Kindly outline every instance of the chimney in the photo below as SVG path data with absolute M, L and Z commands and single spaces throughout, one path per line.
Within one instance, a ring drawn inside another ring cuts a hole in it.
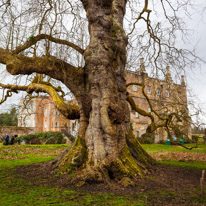
M 144 64 L 144 58 L 140 58 L 140 73 L 146 73 L 146 72 Z
M 184 86 L 185 86 L 184 74 L 183 76 L 182 74 L 181 79 L 181 85 Z
M 173 82 L 172 81 L 172 79 L 170 71 L 170 67 L 168 65 L 166 68 L 166 72 L 165 81 L 169 83 Z

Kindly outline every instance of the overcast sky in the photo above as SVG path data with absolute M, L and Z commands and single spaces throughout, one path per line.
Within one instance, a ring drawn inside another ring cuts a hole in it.
M 196 45 L 197 55 L 203 59 L 205 62 L 206 60 L 206 1 L 204 0 L 196 0 L 195 3 L 199 3 L 201 6 L 203 13 L 195 13 L 193 17 L 194 18 L 188 19 L 188 24 L 190 29 L 194 31 L 192 36 L 191 37 L 191 45 Z M 193 95 L 196 97 L 195 100 L 196 105 L 200 104 L 202 106 L 200 107 L 204 109 L 204 112 L 206 112 L 206 63 L 202 62 L 200 66 L 197 65 L 196 67 L 191 70 L 186 70 L 186 74 L 188 90 L 190 91 L 191 89 Z M 206 117 L 204 117 L 204 118 L 206 122 Z

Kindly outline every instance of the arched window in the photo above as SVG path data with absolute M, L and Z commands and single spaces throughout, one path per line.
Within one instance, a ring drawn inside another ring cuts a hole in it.
M 137 85 L 133 85 L 133 91 L 137 91 Z
M 166 90 L 166 97 L 169 97 L 170 95 L 168 90 Z

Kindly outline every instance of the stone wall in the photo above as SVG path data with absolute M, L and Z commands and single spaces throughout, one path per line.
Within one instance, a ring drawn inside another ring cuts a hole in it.
M 6 127 L 0 127 L 0 141 L 1 143 L 4 139 L 6 134 L 8 134 L 10 137 L 14 135 L 18 135 L 19 136 L 33 133 L 37 132 L 36 129 L 37 128 L 31 127 L 18 127 L 8 126 Z

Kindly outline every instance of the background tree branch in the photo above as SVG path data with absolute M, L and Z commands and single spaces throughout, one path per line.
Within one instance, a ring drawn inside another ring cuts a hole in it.
M 55 43 L 65 45 L 70 47 L 74 49 L 80 53 L 81 54 L 85 53 L 84 52 L 84 50 L 78 46 L 73 43 L 66 40 L 64 40 L 57 38 L 51 36 L 46 34 L 40 34 L 36 36 L 30 36 L 28 40 L 24 44 L 19 46 L 14 50 L 12 50 L 13 55 L 14 54 L 18 54 L 26 49 L 27 49 L 33 45 L 34 45 L 39 41 L 45 39 Z
M 24 91 L 28 93 L 28 94 L 32 94 L 33 92 L 40 93 L 46 93 L 50 95 L 51 96 L 55 106 L 66 118 L 71 119 L 79 119 L 80 117 L 79 107 L 75 104 L 70 104 L 65 101 L 61 95 L 59 95 L 60 87 L 56 88 L 47 82 L 42 82 L 36 83 L 32 82 L 27 86 L 14 85 L 8 84 L 4 84 L 0 83 L 0 87 L 4 89 L 7 89 L 7 92 L 4 98 L 4 101 L 1 101 L 2 104 L 7 98 L 11 96 L 13 92 L 17 93 L 19 91 Z

